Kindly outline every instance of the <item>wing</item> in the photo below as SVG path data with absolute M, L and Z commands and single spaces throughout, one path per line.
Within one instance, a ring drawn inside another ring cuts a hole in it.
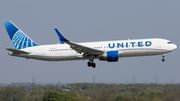
M 30 54 L 30 53 L 23 51 L 14 49 L 8 48 L 5 49 L 14 53 L 21 54 Z
M 70 45 L 71 48 L 77 52 L 81 54 L 82 53 L 88 54 L 91 55 L 99 55 L 103 53 L 104 53 L 104 51 L 96 49 L 82 45 L 74 42 L 72 42 L 68 40 L 55 28 L 55 30 L 58 35 L 60 39 L 58 40 L 61 40 L 67 44 Z

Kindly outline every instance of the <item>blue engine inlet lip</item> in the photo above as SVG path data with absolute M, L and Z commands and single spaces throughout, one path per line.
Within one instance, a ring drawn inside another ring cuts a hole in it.
M 117 51 L 111 51 L 107 52 L 107 57 L 108 55 L 107 60 L 109 62 L 117 62 L 119 58 L 119 52 Z

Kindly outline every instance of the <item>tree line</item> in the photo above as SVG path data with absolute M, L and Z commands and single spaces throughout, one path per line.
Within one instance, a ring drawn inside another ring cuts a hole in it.
M 126 84 L 111 84 L 91 83 L 77 83 L 73 84 L 69 84 L 61 86 L 55 85 L 41 85 L 21 86 L 6 86 L 0 87 L 0 101 L 180 101 L 180 84 Z

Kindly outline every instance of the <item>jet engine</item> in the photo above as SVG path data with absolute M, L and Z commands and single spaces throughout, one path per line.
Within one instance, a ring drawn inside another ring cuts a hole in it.
M 119 58 L 119 51 L 110 51 L 106 52 L 99 56 L 99 60 L 111 62 L 117 62 Z

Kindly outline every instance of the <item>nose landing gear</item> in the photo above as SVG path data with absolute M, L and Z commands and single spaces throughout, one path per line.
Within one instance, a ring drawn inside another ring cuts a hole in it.
M 167 54 L 163 54 L 162 57 L 162 62 L 165 62 L 165 55 Z
M 162 62 L 165 62 L 165 59 L 162 59 Z

